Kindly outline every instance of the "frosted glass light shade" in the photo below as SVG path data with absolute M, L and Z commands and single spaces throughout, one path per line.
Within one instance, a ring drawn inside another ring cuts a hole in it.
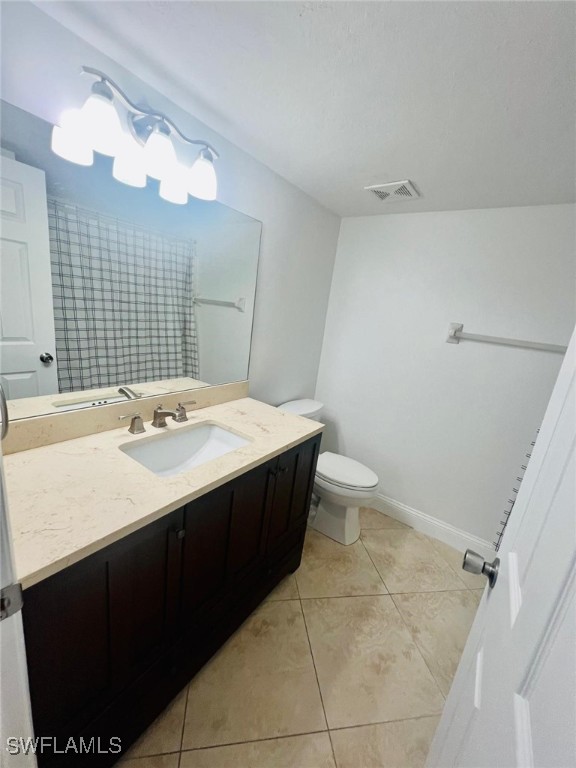
M 147 174 L 153 178 L 160 180 L 173 176 L 175 168 L 178 164 L 176 153 L 172 140 L 168 135 L 155 128 L 147 140 L 144 149 L 145 165 Z
M 81 109 L 81 117 L 87 140 L 92 149 L 104 155 L 115 156 L 122 141 L 123 133 L 119 115 L 112 101 L 97 93 L 92 93 Z
M 185 171 L 181 166 L 173 166 L 171 172 L 160 181 L 159 190 L 160 197 L 169 202 L 177 204 L 187 204 L 188 198 L 187 181 Z
M 70 109 L 63 113 L 60 120 L 60 125 L 55 125 L 52 130 L 51 143 L 51 148 L 54 153 L 66 160 L 84 166 L 91 166 L 94 160 L 93 151 L 86 138 L 80 111 L 76 109 Z
M 128 185 L 141 188 L 145 187 L 147 182 L 147 177 L 145 163 L 144 150 L 131 136 L 124 134 L 121 144 L 119 145 L 117 153 L 113 163 L 113 177 L 117 180 Z
M 188 190 L 191 195 L 202 200 L 212 201 L 216 199 L 217 193 L 217 178 L 216 173 L 212 159 L 208 151 L 202 150 L 200 154 L 188 172 Z

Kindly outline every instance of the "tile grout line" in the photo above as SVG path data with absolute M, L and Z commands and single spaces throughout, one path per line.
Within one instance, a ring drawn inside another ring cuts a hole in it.
M 301 598 L 301 601 L 326 600 L 334 600 L 355 598 L 370 597 L 391 597 L 390 593 L 386 592 L 385 593 L 379 592 L 381 593 L 364 593 L 348 595 L 321 595 L 313 597 L 309 597 Z
M 254 739 L 249 739 L 242 741 L 237 741 L 194 747 L 182 750 L 182 752 L 195 752 L 216 749 L 233 746 L 240 746 L 246 744 L 258 744 L 258 743 L 304 737 L 311 735 L 322 735 L 328 733 L 328 728 L 324 730 L 316 730 L 293 733 Z M 174 753 L 161 753 L 153 756 L 161 756 L 161 754 L 176 754 Z
M 337 768 L 336 758 L 329 727 L 328 719 L 318 675 L 309 633 L 301 598 L 299 598 L 300 607 L 305 629 L 312 661 L 316 679 L 325 721 L 335 767 Z M 298 594 L 300 592 L 297 584 Z
M 120 767 L 121 766 L 133 764 L 135 765 L 141 761 L 148 760 L 152 758 L 176 755 L 180 756 L 180 750 L 172 750 L 167 752 L 157 752 L 145 755 L 142 755 L 134 757 L 128 757 L 124 756 L 114 765 Z
M 409 625 L 394 600 L 392 595 L 392 601 L 396 610 L 400 616 L 415 646 L 438 689 L 445 703 L 446 701 L 446 697 L 443 692 L 437 679 L 425 658 L 416 640 L 413 635 Z M 403 593 L 406 594 L 430 594 L 428 593 Z M 442 711 L 444 709 L 443 705 Z
M 364 550 L 368 556 L 368 557 L 385 588 L 388 595 L 391 594 L 389 589 L 384 579 L 375 563 L 370 554 L 362 538 L 362 528 L 360 534 L 358 541 L 360 541 Z
M 299 588 L 297 576 L 296 574 L 298 569 L 295 570 L 293 574 L 292 574 L 294 578 L 294 582 L 296 586 L 297 596 L 298 594 L 298 600 L 302 601 L 301 600 L 300 590 Z M 299 565 L 298 568 L 300 567 Z M 301 608 L 302 610 L 302 605 Z M 303 614 L 303 609 L 302 612 Z
M 358 729 L 372 726 L 385 725 L 393 723 L 408 722 L 440 717 L 440 713 L 426 715 L 419 715 L 415 717 L 410 717 L 362 723 L 324 730 L 317 730 L 278 735 L 264 738 L 227 742 L 184 749 L 181 752 L 194 752 L 210 750 L 233 746 L 240 746 L 246 744 L 256 744 L 265 742 L 304 737 L 304 736 L 329 734 L 337 731 Z M 177 754 L 176 752 L 170 752 L 168 753 L 157 753 L 139 758 L 133 758 L 132 760 L 146 759 L 149 757 L 160 757 L 164 755 Z
M 437 713 L 438 714 L 424 715 L 419 715 L 415 717 L 410 717 L 388 720 L 378 721 L 366 723 L 363 723 L 330 729 L 333 732 L 345 730 L 352 730 L 360 728 L 364 728 L 373 726 L 386 725 L 394 723 L 410 722 L 434 718 L 438 718 L 442 715 Z
M 187 710 L 188 706 L 188 702 L 190 691 L 190 682 L 187 683 L 186 690 L 186 697 L 184 709 L 184 714 L 181 731 L 180 741 L 180 745 L 178 763 L 176 768 L 180 768 L 181 760 L 182 762 L 183 740 L 186 723 Z

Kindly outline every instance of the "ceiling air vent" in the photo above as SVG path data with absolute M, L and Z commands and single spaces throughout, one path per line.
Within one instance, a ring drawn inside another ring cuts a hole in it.
M 413 199 L 420 197 L 420 195 L 415 188 L 410 180 L 406 180 L 399 181 L 365 187 L 364 189 L 374 194 L 379 200 L 388 202 Z

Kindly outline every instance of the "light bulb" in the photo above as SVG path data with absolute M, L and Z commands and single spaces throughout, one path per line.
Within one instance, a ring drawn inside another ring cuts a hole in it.
M 93 85 L 92 92 L 81 109 L 81 115 L 84 129 L 86 133 L 87 140 L 92 149 L 104 155 L 115 156 L 121 143 L 123 133 L 119 115 L 114 105 L 112 91 L 104 82 L 98 82 Z
M 113 164 L 113 177 L 119 181 L 128 185 L 141 188 L 146 186 L 147 178 L 145 164 L 144 149 L 129 135 L 125 133 L 120 144 L 115 158 Z
M 167 201 L 177 204 L 186 204 L 188 199 L 187 181 L 185 169 L 177 163 L 164 178 L 160 181 L 159 190 L 159 195 Z
M 76 109 L 71 109 L 64 112 L 60 118 L 59 125 L 55 125 L 52 130 L 51 143 L 51 148 L 54 153 L 66 160 L 84 166 L 91 166 L 94 160 L 92 148 L 88 144 L 84 130 L 80 110 Z
M 165 133 L 163 129 L 160 125 L 156 125 L 148 138 L 144 147 L 145 166 L 147 174 L 153 178 L 160 180 L 167 178 L 172 175 L 174 169 L 178 164 L 176 153 L 173 143 L 168 133 Z
M 216 199 L 217 193 L 217 178 L 211 154 L 208 149 L 203 149 L 188 172 L 188 190 L 191 195 L 202 200 L 212 201 Z

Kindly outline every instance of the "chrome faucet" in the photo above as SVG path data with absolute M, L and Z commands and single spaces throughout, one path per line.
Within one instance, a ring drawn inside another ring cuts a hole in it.
M 153 416 L 152 426 L 158 428 L 166 427 L 166 417 L 169 416 L 175 421 L 178 421 L 179 414 L 178 411 L 175 411 L 164 409 L 161 404 L 154 409 Z
M 138 399 L 142 396 L 137 394 L 131 389 L 127 386 L 121 386 L 118 390 L 119 393 L 125 396 L 129 400 L 134 399 Z

